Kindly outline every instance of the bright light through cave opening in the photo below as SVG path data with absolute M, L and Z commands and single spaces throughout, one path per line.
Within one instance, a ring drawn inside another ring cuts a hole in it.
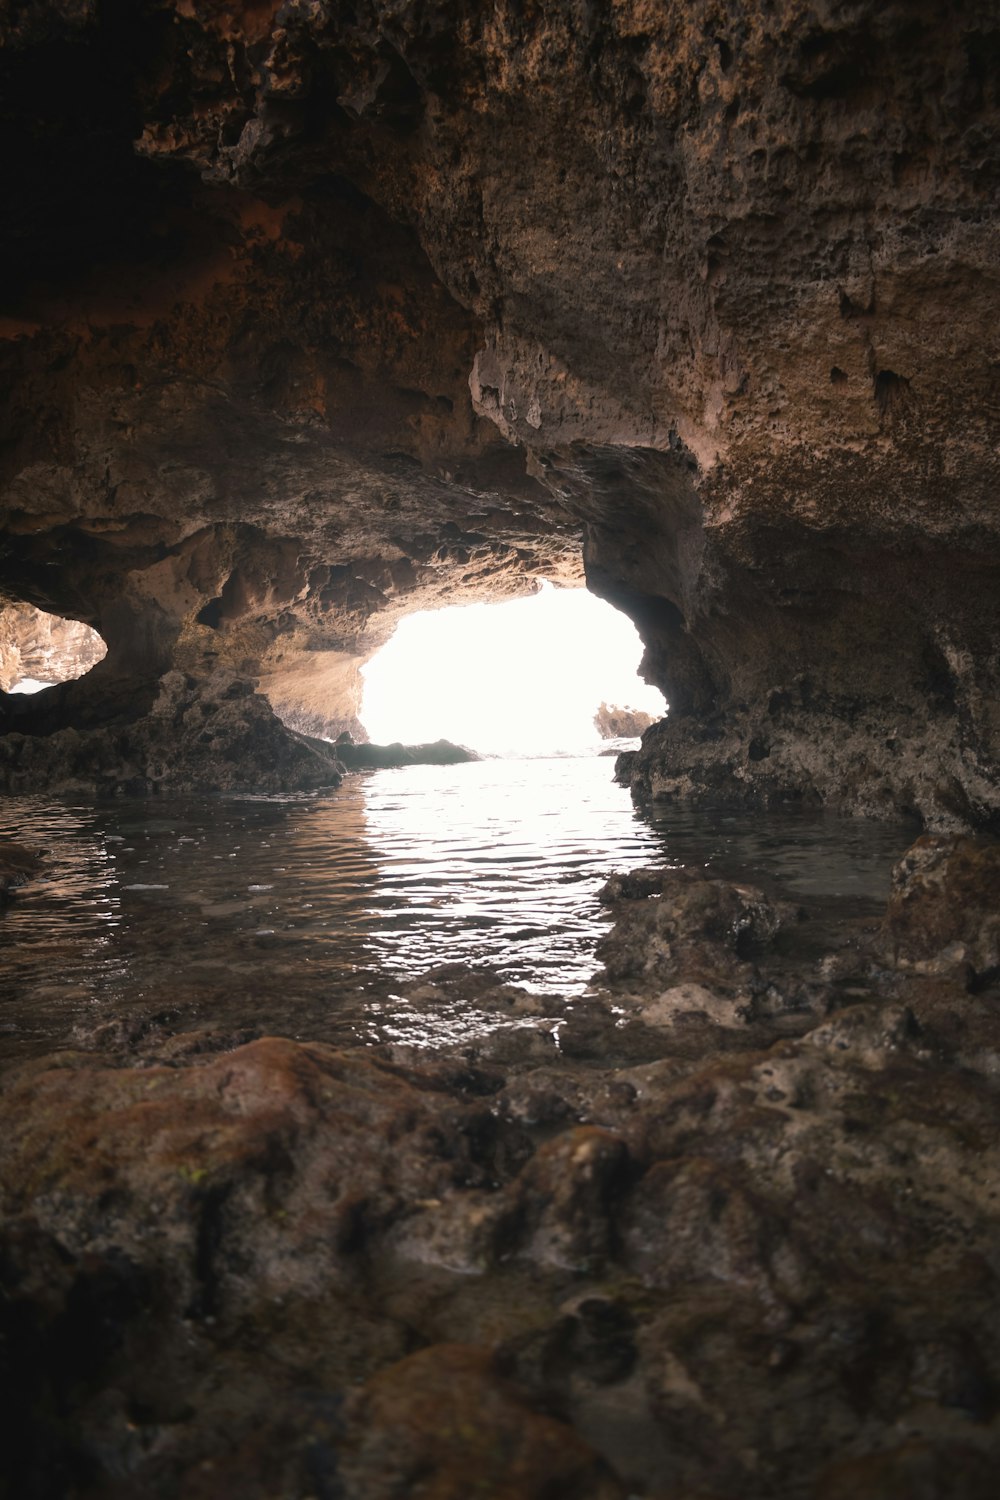
M 361 670 L 366 683 L 360 717 L 373 742 L 421 743 L 446 738 L 487 755 L 538 755 L 594 752 L 602 741 L 593 719 L 603 702 L 661 717 L 666 710 L 662 695 L 636 675 L 643 645 L 631 620 L 584 589 L 557 589 L 545 582 L 535 596 L 501 603 L 444 608 L 404 618 L 389 643 Z
M 82 676 L 107 654 L 107 646 L 99 634 L 85 623 L 45 612 L 27 603 L 13 603 L 0 608 L 0 689 L 13 693 L 35 693 L 47 687 Z

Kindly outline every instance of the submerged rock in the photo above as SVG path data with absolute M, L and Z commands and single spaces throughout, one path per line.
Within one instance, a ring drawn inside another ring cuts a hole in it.
M 9 893 L 35 878 L 43 866 L 42 856 L 37 852 L 10 840 L 0 841 L 0 900 Z
M 728 991 L 746 989 L 752 972 L 749 960 L 753 953 L 771 943 L 782 929 L 797 921 L 800 910 L 789 902 L 773 902 L 755 888 L 705 876 L 697 870 L 644 868 L 610 878 L 599 898 L 613 909 L 616 925 L 597 947 L 609 981 L 634 981 L 645 989 L 672 983 L 693 994 L 702 983 Z

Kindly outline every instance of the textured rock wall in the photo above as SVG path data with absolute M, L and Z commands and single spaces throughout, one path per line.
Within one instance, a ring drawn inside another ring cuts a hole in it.
M 270 671 L 277 694 L 300 649 L 363 659 L 407 607 L 522 591 L 539 573 L 579 582 L 581 541 L 589 584 L 634 615 L 648 642 L 647 671 L 671 702 L 671 719 L 629 771 L 640 796 L 722 788 L 740 795 L 813 795 L 874 811 L 908 805 L 937 820 L 991 821 L 998 805 L 996 687 L 997 149 L 997 21 L 992 4 L 646 4 L 359 4 L 106 4 L 37 0 L 3 19 L 4 197 L 15 204 L 4 249 L 3 590 L 97 623 L 121 675 Z M 350 721 L 349 691 L 330 718 Z
M 0 610 L 0 690 L 6 692 L 24 677 L 47 683 L 65 681 L 82 675 L 104 657 L 107 648 L 94 631 L 81 623 L 46 614 L 22 603 Z

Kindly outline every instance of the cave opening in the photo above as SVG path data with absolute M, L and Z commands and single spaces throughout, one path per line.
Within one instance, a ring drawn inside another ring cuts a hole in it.
M 488 756 L 520 757 L 593 752 L 606 740 L 629 736 L 667 710 L 662 694 L 637 675 L 643 646 L 632 620 L 585 589 L 557 588 L 545 580 L 532 596 L 502 602 L 446 607 L 405 617 L 390 640 L 361 671 L 365 683 L 360 718 L 373 741 L 417 744 L 444 738 Z
M 18 694 L 33 694 L 46 688 L 82 677 L 107 655 L 108 646 L 100 634 L 84 622 L 45 611 L 25 602 L 17 602 L 0 609 L 0 691 Z

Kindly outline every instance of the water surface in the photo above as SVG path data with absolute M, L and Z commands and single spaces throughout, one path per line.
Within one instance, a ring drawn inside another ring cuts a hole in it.
M 0 834 L 46 850 L 46 878 L 21 891 L 0 916 L 0 1057 L 48 1050 L 112 1018 L 159 1015 L 169 1024 L 244 1026 L 347 1044 L 402 1037 L 424 1042 L 476 1034 L 497 1021 L 468 1009 L 401 1001 L 394 987 L 443 963 L 488 967 L 503 979 L 548 996 L 579 995 L 595 973 L 594 947 L 610 921 L 594 898 L 611 871 L 662 862 L 702 865 L 844 915 L 875 912 L 885 900 L 889 868 L 914 834 L 909 828 L 805 812 L 739 812 L 671 807 L 640 813 L 613 780 L 611 759 L 494 760 L 453 767 L 412 767 L 354 775 L 334 794 L 309 797 L 122 800 L 87 804 L 35 798 L 7 800 L 0 810 Z

